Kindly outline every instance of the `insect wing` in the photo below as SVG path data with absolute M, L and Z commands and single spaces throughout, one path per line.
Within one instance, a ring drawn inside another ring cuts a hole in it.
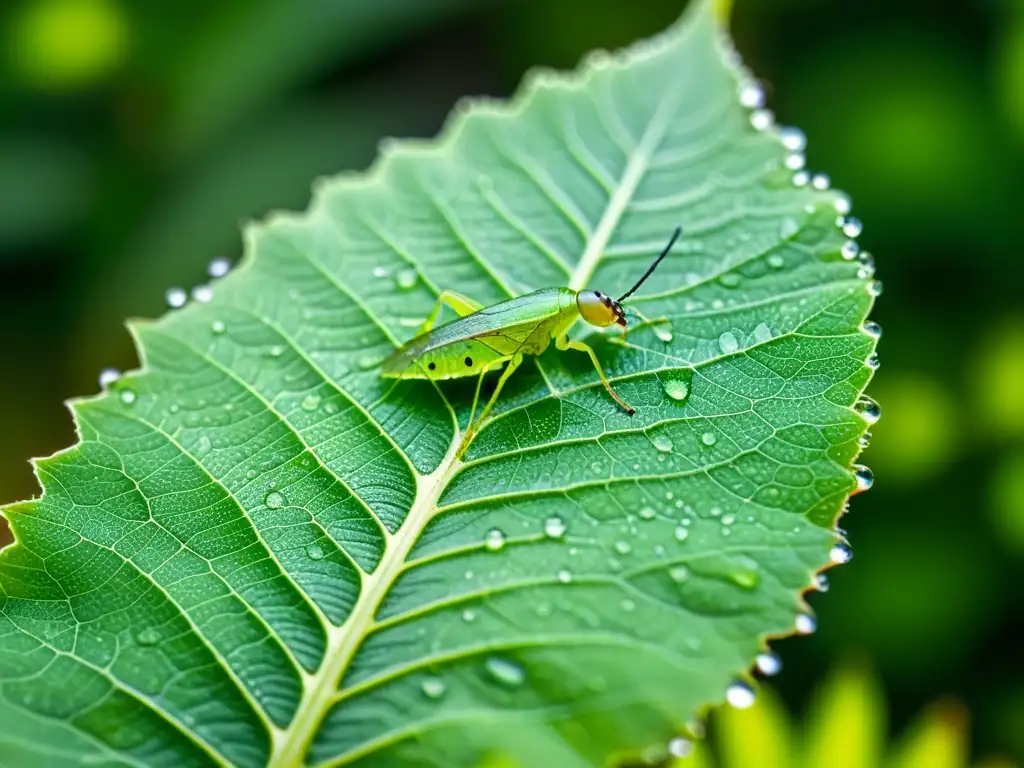
M 522 335 L 524 340 L 532 329 L 561 310 L 566 301 L 565 294 L 575 295 L 565 289 L 543 289 L 533 293 L 511 299 L 482 309 L 472 314 L 459 318 L 416 337 L 393 353 L 382 363 L 381 372 L 384 376 L 397 376 L 410 369 L 423 355 L 449 345 L 470 340 L 482 340 L 489 336 L 501 336 L 513 340 Z

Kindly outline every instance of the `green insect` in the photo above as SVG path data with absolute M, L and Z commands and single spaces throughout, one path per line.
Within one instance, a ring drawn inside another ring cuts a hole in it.
M 479 375 L 468 428 L 459 451 L 460 455 L 492 409 L 505 383 L 522 362 L 525 355 L 538 355 L 545 351 L 553 339 L 558 350 L 574 349 L 588 354 L 607 392 L 630 416 L 636 412 L 612 388 L 593 349 L 586 343 L 568 338 L 568 332 L 579 318 L 601 329 L 618 323 L 626 334 L 626 320 L 623 302 L 643 284 L 667 255 L 681 233 L 681 227 L 677 227 L 669 242 L 634 286 L 617 300 L 595 290 L 576 291 L 569 288 L 546 288 L 485 307 L 453 291 L 444 290 L 415 337 L 382 361 L 380 375 L 389 378 L 438 380 Z M 473 420 L 484 374 L 500 367 L 507 364 L 490 399 L 477 420 Z M 445 304 L 461 317 L 434 329 L 435 323 Z M 649 320 L 632 307 L 628 310 L 637 315 L 643 323 L 662 322 Z

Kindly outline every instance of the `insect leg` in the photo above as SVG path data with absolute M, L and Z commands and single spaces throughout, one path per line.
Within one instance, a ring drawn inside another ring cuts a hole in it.
M 570 349 L 584 352 L 588 354 L 604 386 L 613 399 L 631 416 L 635 413 L 635 409 L 630 406 L 617 395 L 608 380 L 593 349 L 584 342 L 571 340 L 564 334 L 556 339 L 556 348 L 562 351 Z
M 522 362 L 522 354 L 517 353 L 510 360 L 499 379 L 494 391 L 485 407 L 475 422 L 471 420 L 470 424 L 458 450 L 458 456 L 462 454 L 473 438 L 480 425 L 484 422 L 494 405 L 506 381 Z M 479 392 L 479 383 L 476 391 Z M 483 373 L 479 381 L 482 381 Z
M 448 306 L 461 317 L 471 314 L 483 308 L 482 305 L 454 291 L 444 290 L 439 296 L 432 310 L 418 331 L 416 335 L 430 331 L 434 326 L 443 306 Z

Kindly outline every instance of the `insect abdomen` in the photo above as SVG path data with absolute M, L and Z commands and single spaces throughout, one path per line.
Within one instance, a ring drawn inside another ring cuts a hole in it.
M 477 375 L 486 365 L 496 369 L 501 361 L 508 359 L 511 355 L 497 351 L 478 340 L 465 340 L 452 343 L 425 353 L 414 360 L 404 370 L 385 370 L 381 374 L 388 377 L 438 380 Z

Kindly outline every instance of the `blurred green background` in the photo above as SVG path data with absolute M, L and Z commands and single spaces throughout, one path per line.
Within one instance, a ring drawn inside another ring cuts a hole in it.
M 8 0 L 0 5 L 0 321 L 4 336 L 0 382 L 0 504 L 38 493 L 26 458 L 55 452 L 75 439 L 62 399 L 96 392 L 99 369 L 136 365 L 123 318 L 160 315 L 168 287 L 200 284 L 212 257 L 239 257 L 239 224 L 277 208 L 304 209 L 314 177 L 368 166 L 381 136 L 432 136 L 457 97 L 468 94 L 508 95 L 531 64 L 571 67 L 591 47 L 615 47 L 656 32 L 678 16 L 682 0 L 180 0 Z M 787 668 L 775 683 L 789 707 L 799 712 L 833 660 L 851 651 L 870 659 L 884 682 L 891 730 L 900 731 L 926 703 L 950 693 L 970 711 L 974 755 L 1004 754 L 1024 763 L 1024 553 L 1024 221 L 1024 3 L 1017 0 L 860 0 L 735 0 L 733 31 L 746 62 L 764 79 L 779 121 L 807 131 L 809 167 L 852 195 L 853 213 L 866 223 L 861 245 L 874 254 L 886 289 L 873 318 L 883 326 L 882 364 L 870 391 L 885 410 L 865 458 L 877 474 L 875 490 L 852 501 L 853 513 L 843 520 L 856 554 L 853 564 L 830 571 L 831 592 L 810 598 L 820 618 L 817 634 L 776 644 Z

